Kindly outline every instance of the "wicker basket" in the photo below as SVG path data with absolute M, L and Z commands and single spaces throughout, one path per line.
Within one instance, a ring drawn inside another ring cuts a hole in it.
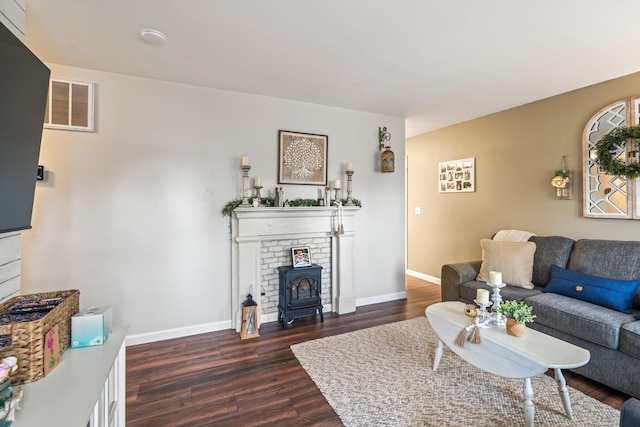
M 44 346 L 45 334 L 54 326 L 58 324 L 60 353 L 64 352 L 70 345 L 71 324 L 71 317 L 79 311 L 79 290 L 68 290 L 16 296 L 0 304 L 0 313 L 4 313 L 11 305 L 20 300 L 27 299 L 38 299 L 65 298 L 61 303 L 40 319 L 28 322 L 23 322 L 6 325 L 0 325 L 0 335 L 10 335 L 10 341 L 6 346 L 0 347 L 0 358 L 15 356 L 18 360 L 18 369 L 11 377 L 12 384 L 23 384 L 35 381 L 44 376 Z

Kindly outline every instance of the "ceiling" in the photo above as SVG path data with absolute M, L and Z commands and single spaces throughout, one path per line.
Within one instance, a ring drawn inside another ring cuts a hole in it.
M 407 137 L 628 74 L 640 71 L 639 0 L 528 0 L 290 0 L 27 0 L 26 42 L 43 61 L 169 81 L 404 117 Z M 147 45 L 140 37 L 141 29 L 153 28 L 167 35 L 164 46 Z

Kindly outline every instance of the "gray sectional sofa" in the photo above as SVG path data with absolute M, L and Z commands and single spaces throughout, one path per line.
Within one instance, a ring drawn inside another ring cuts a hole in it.
M 640 400 L 634 398 L 630 398 L 622 405 L 621 411 L 619 427 L 636 427 L 640 426 Z
M 533 236 L 528 240 L 536 245 L 533 261 L 532 281 L 533 289 L 511 286 L 504 287 L 500 292 L 504 300 L 523 300 L 533 307 L 533 313 L 537 315 L 536 322 L 527 326 L 587 349 L 592 353 L 590 362 L 574 371 L 584 376 L 640 399 L 640 320 L 634 319 L 640 310 L 640 287 L 632 298 L 633 306 L 631 315 L 594 303 L 555 293 L 543 292 L 550 279 L 552 263 L 573 272 L 620 280 L 640 280 L 640 241 L 591 240 L 585 239 L 575 241 L 566 237 L 554 236 L 545 237 Z M 441 275 L 442 301 L 460 300 L 469 303 L 473 302 L 478 288 L 491 289 L 486 283 L 475 281 L 480 269 L 481 261 L 443 265 Z

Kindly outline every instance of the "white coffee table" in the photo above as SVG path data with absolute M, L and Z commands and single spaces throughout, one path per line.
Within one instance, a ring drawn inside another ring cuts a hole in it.
M 534 426 L 533 390 L 531 383 L 531 377 L 543 374 L 549 369 L 554 369 L 559 391 L 567 418 L 572 419 L 571 403 L 565 380 L 560 369 L 576 368 L 585 365 L 590 359 L 589 351 L 532 329 L 527 328 L 525 337 L 519 338 L 508 335 L 504 327 L 481 328 L 481 343 L 473 344 L 465 341 L 464 347 L 456 346 L 455 340 L 462 329 L 473 323 L 473 319 L 464 314 L 464 302 L 440 302 L 426 308 L 425 313 L 439 340 L 434 359 L 433 369 L 437 370 L 445 345 L 463 359 L 481 369 L 503 377 L 524 379 L 524 409 L 527 426 Z

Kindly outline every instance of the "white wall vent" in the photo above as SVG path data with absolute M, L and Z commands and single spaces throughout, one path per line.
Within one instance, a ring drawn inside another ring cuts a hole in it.
M 45 114 L 44 123 L 44 128 L 84 131 L 94 131 L 94 119 L 93 84 L 84 82 L 55 79 L 50 79 L 49 90 Z

